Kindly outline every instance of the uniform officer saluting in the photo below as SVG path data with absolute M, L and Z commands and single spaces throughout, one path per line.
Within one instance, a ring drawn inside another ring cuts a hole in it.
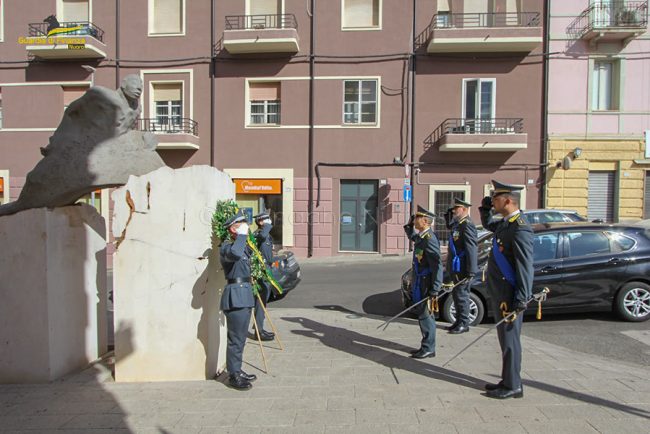
M 481 219 L 484 227 L 493 232 L 493 246 L 488 263 L 487 270 L 488 285 L 493 303 L 493 312 L 500 312 L 504 318 L 513 311 L 518 312 L 512 321 L 502 323 L 496 328 L 502 353 L 502 380 L 497 384 L 486 384 L 487 396 L 500 399 L 523 397 L 523 390 L 520 376 L 522 351 L 520 337 L 524 311 L 532 293 L 533 269 L 533 231 L 519 209 L 520 191 L 522 187 L 500 183 L 493 180 L 494 190 L 491 197 L 485 197 L 480 208 Z M 504 216 L 503 220 L 491 221 L 490 211 L 492 207 L 498 213 Z
M 439 291 L 442 280 L 442 268 L 439 241 L 431 229 L 434 214 L 419 206 L 417 212 L 404 227 L 407 237 L 414 242 L 414 247 L 411 290 L 412 294 L 412 303 L 416 303 L 425 298 L 434 296 Z M 430 309 L 428 302 L 423 302 L 412 310 L 417 315 L 422 335 L 421 346 L 418 350 L 412 351 L 412 357 L 418 359 L 430 357 L 435 357 L 435 343 L 436 325 L 435 318 Z
M 445 216 L 447 226 L 451 231 L 449 238 L 447 262 L 447 270 L 454 285 L 462 280 L 467 279 L 465 283 L 456 286 L 452 293 L 456 314 L 455 322 L 449 329 L 449 333 L 454 334 L 469 332 L 470 291 L 471 283 L 478 270 L 477 261 L 477 233 L 476 228 L 469 216 L 470 203 L 460 199 L 455 199 L 454 203 Z
M 258 229 L 254 234 L 257 246 L 264 260 L 264 263 L 267 268 L 270 268 L 273 260 L 273 240 L 270 234 L 272 227 L 271 217 L 267 210 L 254 216 Z M 263 341 L 270 341 L 274 339 L 275 333 L 264 330 L 264 323 L 265 315 L 263 307 L 260 304 L 260 298 L 265 307 L 270 296 L 270 286 L 266 279 L 258 282 L 260 290 L 260 297 L 255 300 L 255 320 L 259 328 L 260 338 Z
M 220 250 L 220 260 L 226 276 L 227 282 L 221 298 L 221 310 L 225 313 L 227 325 L 227 343 L 226 362 L 229 375 L 229 385 L 236 389 L 245 390 L 251 388 L 256 376 L 247 374 L 241 369 L 243 352 L 247 335 L 250 320 L 251 310 L 254 305 L 254 299 L 251 281 L 250 260 L 251 252 L 246 243 L 249 229 L 245 215 L 239 211 L 225 222 L 230 237 L 223 241 Z

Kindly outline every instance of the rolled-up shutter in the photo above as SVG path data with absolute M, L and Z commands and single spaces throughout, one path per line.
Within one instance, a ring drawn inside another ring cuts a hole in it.
M 650 219 L 650 171 L 646 171 L 645 174 L 645 178 L 644 201 L 644 218 L 646 219 Z
M 615 171 L 590 171 L 588 185 L 588 217 L 590 220 L 599 219 L 609 222 L 613 221 L 614 216 L 615 182 Z

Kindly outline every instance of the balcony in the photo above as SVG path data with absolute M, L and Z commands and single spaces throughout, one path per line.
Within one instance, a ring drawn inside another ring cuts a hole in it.
M 437 143 L 441 152 L 462 152 L 471 151 L 504 152 L 515 151 L 527 148 L 527 134 L 523 132 L 523 119 L 516 118 L 469 119 L 463 118 L 451 118 L 446 120 L 434 131 L 429 140 L 433 143 Z
M 595 1 L 576 18 L 566 29 L 567 34 L 574 39 L 581 39 L 589 42 L 592 46 L 601 41 L 622 41 L 625 46 L 632 39 L 646 32 L 648 19 L 648 1 L 632 1 L 612 0 L 607 2 Z
M 274 15 L 244 15 L 226 16 L 225 30 L 223 37 L 223 46 L 230 54 L 263 53 L 295 53 L 299 51 L 299 40 L 297 30 L 297 22 L 294 14 L 278 14 Z
M 434 16 L 428 28 L 416 39 L 416 46 L 426 46 L 427 53 L 493 52 L 529 52 L 541 44 L 543 40 L 543 33 L 540 21 L 540 14 L 536 12 L 524 13 L 477 13 L 455 14 L 438 14 Z
M 19 38 L 19 42 L 24 43 L 29 56 L 45 60 L 86 59 L 106 59 L 105 47 L 103 41 L 104 31 L 92 23 L 86 21 L 82 22 L 67 22 L 57 23 L 58 27 L 52 28 L 51 24 L 46 22 L 32 23 L 28 24 L 29 38 Z
M 170 118 L 142 118 L 137 120 L 138 130 L 151 132 L 156 135 L 158 142 L 157 150 L 199 150 L 198 124 L 196 121 L 186 118 L 178 118 L 172 117 Z

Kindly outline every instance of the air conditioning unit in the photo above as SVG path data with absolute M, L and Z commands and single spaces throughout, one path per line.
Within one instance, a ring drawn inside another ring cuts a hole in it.
M 639 12 L 635 10 L 630 9 L 626 9 L 620 11 L 616 13 L 616 25 L 621 27 L 632 26 L 637 26 L 641 23 Z

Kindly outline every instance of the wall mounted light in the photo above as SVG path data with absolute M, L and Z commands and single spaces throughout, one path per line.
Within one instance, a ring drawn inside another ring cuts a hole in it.
M 582 153 L 582 149 L 580 147 L 576 147 L 575 149 L 574 147 L 573 153 L 574 159 L 579 158 Z

